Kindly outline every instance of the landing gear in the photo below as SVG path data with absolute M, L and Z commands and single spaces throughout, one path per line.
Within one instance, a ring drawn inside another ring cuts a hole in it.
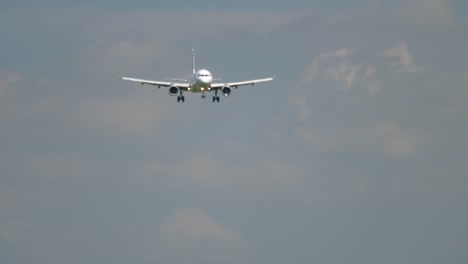
M 220 97 L 217 95 L 218 91 L 216 88 L 215 92 L 215 96 L 214 94 L 212 101 L 215 102 L 219 102 L 220 101 Z
M 207 98 L 205 97 L 207 96 L 203 93 L 201 97 L 203 99 Z
M 180 94 L 177 98 L 177 102 L 184 102 L 185 100 L 185 96 L 184 98 L 182 90 L 180 90 Z

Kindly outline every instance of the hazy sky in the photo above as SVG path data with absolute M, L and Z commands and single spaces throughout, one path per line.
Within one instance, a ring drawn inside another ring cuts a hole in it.
M 410 264 L 468 263 L 468 4 L 465 0 L 333 1 L 213 1 L 103 1 L 2 1 L 0 10 L 0 264 L 33 264 L 218 263 L 275 264 L 291 263 Z M 167 90 L 120 81 L 118 75 L 154 79 L 187 77 L 191 70 L 191 47 L 197 50 L 197 66 L 209 69 L 215 77 L 230 81 L 277 76 L 273 82 L 240 88 L 216 105 L 197 94 L 186 94 L 185 103 L 179 105 Z

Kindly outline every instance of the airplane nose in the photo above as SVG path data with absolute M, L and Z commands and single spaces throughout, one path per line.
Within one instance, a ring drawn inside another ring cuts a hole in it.
M 210 78 L 206 77 L 204 78 L 200 78 L 200 81 L 205 84 L 207 84 L 211 82 Z

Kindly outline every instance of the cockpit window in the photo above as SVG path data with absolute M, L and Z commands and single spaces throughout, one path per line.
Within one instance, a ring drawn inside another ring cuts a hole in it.
M 197 74 L 197 77 L 211 77 L 211 74 Z

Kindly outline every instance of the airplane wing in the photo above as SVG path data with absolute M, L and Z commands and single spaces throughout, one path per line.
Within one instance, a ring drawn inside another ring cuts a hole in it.
M 247 85 L 253 85 L 256 83 L 271 81 L 275 78 L 273 77 L 269 77 L 271 78 L 268 78 L 252 80 L 238 82 L 224 83 L 213 83 L 211 86 L 212 89 L 220 89 L 227 86 L 229 87 L 233 87 L 238 88 L 236 87 Z
M 187 82 L 187 81 L 186 79 L 174 78 L 164 78 L 164 80 L 169 81 L 183 82 Z
M 154 85 L 159 87 L 157 88 L 164 87 L 168 87 L 175 86 L 182 90 L 188 90 L 186 89 L 190 86 L 189 85 L 188 83 L 176 83 L 164 81 L 157 81 L 141 79 L 126 77 L 122 77 L 122 80 L 125 80 L 140 83 L 143 85 L 143 84 Z

